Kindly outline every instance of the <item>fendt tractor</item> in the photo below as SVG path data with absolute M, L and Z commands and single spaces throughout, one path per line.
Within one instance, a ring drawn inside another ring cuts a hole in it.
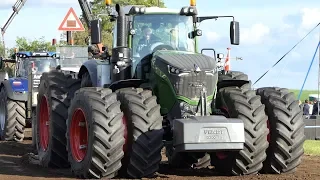
M 0 134 L 1 140 L 7 140 L 22 141 L 24 138 L 24 131 L 25 127 L 30 127 L 32 123 L 32 116 L 26 112 L 31 111 L 31 108 L 36 108 L 37 102 L 36 94 L 35 94 L 33 99 L 28 99 L 28 89 L 34 89 L 30 92 L 37 93 L 38 86 L 40 82 L 40 77 L 43 72 L 47 72 L 51 69 L 56 67 L 56 58 L 55 60 L 56 53 L 52 52 L 17 52 L 8 60 L 2 60 L 1 63 L 8 62 L 15 63 L 14 72 L 14 77 L 6 79 L 1 82 L 0 91 L 0 97 L 1 101 L 0 106 Z M 30 71 L 34 71 L 33 81 L 29 81 L 28 85 L 28 74 Z M 33 64 L 30 70 L 29 68 L 30 64 Z
M 161 152 L 164 146 L 171 168 L 201 168 L 208 157 L 215 170 L 228 175 L 241 175 L 256 174 L 261 172 L 274 173 L 294 172 L 301 160 L 303 154 L 304 126 L 301 109 L 293 94 L 285 89 L 270 87 L 252 90 L 250 81 L 244 80 L 229 72 L 218 73 L 215 58 L 198 52 L 198 38 L 203 33 L 198 28 L 201 21 L 233 16 L 218 16 L 198 17 L 195 1 L 191 0 L 190 6 L 177 10 L 156 7 L 132 6 L 122 6 L 116 3 L 115 8 L 111 7 L 111 1 L 106 0 L 107 9 L 115 9 L 110 15 L 110 20 L 114 22 L 112 56 L 102 60 L 89 60 L 84 63 L 78 72 L 55 70 L 43 74 L 40 81 L 37 110 L 37 146 L 40 164 L 45 167 L 70 167 L 75 176 L 81 178 L 124 177 L 133 178 L 152 177 L 159 169 L 159 165 L 162 158 Z M 101 42 L 101 20 L 92 20 L 91 25 L 91 42 L 97 44 Z M 232 19 L 230 26 L 230 39 L 232 45 L 239 45 L 239 23 Z M 219 79 L 223 75 L 230 78 Z M 145 39 L 142 35 L 149 35 Z

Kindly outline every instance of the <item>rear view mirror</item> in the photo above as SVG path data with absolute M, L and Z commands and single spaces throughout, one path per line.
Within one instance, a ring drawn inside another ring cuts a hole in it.
M 91 44 L 100 44 L 102 40 L 101 33 L 101 20 L 92 20 L 91 23 Z
M 231 21 L 230 26 L 230 41 L 232 45 L 239 45 L 240 43 L 240 37 L 239 26 L 239 22 L 235 21 Z

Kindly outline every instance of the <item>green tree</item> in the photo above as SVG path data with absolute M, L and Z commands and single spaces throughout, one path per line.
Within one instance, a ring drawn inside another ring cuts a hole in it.
M 102 20 L 102 43 L 109 48 L 113 47 L 112 46 L 112 33 L 113 23 L 111 22 L 110 21 L 108 16 L 102 16 L 104 15 L 100 16 L 99 16 Z M 157 6 L 158 6 L 158 1 L 160 7 L 165 7 L 163 0 L 113 0 L 113 4 L 128 5 L 145 5 L 146 7 Z M 90 2 L 92 8 L 92 12 L 94 16 L 94 18 L 98 18 L 99 14 L 106 14 L 106 8 L 105 1 L 97 0 L 92 0 L 94 1 Z M 77 45 L 85 45 L 89 43 L 86 41 L 89 33 L 87 27 L 86 25 L 86 30 L 82 32 L 74 32 L 73 35 L 74 43 Z M 83 15 L 79 18 L 81 18 L 83 24 L 86 24 L 83 19 Z
M 5 55 L 5 48 L 1 42 L 0 47 L 0 57 L 3 57 L 4 59 Z
M 56 50 L 55 46 L 52 46 L 51 42 L 46 41 L 44 37 L 38 38 L 40 39 L 28 40 L 27 38 L 23 37 L 17 37 L 16 42 L 16 48 L 18 48 L 20 52 L 21 51 L 36 51 L 43 50 L 50 51 L 54 51 Z M 13 50 L 12 48 L 11 53 Z

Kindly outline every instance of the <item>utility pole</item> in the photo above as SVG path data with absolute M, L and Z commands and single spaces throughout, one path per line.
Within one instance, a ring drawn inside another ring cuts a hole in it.
M 319 109 L 319 102 L 318 102 L 320 98 L 319 99 L 320 87 L 320 45 L 319 47 L 320 39 L 320 27 L 319 29 L 319 38 L 318 45 L 319 55 L 318 70 L 318 91 L 317 95 L 318 93 L 317 97 L 317 101 L 316 104 L 317 102 L 316 107 L 317 105 L 318 109 L 317 115 L 319 115 L 320 110 Z

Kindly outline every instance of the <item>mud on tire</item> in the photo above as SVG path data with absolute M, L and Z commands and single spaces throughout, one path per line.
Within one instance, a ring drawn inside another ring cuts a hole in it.
M 263 172 L 276 174 L 294 172 L 301 162 L 301 159 L 304 153 L 303 145 L 305 138 L 304 132 L 304 128 L 303 111 L 299 105 L 299 101 L 295 98 L 294 94 L 287 89 L 283 88 L 268 87 L 257 89 L 256 93 L 262 97 L 262 102 L 266 107 L 266 112 L 268 116 L 268 119 L 270 131 L 270 143 L 269 147 L 267 151 L 267 158 L 264 163 Z
M 68 130 L 67 133 L 67 141 L 68 157 L 72 171 L 78 178 L 100 178 L 104 177 L 108 178 L 112 178 L 116 176 L 121 166 L 121 160 L 124 156 L 123 147 L 125 140 L 124 135 L 125 131 L 125 127 L 122 121 L 123 114 L 120 109 L 120 103 L 117 99 L 117 94 L 106 88 L 86 87 L 77 91 L 69 109 L 69 115 L 67 123 Z M 79 148 L 83 145 L 83 149 Z M 81 122 L 83 125 L 80 127 Z
M 230 118 L 239 118 L 244 121 L 245 135 L 245 142 L 243 150 L 236 152 L 224 152 L 224 157 L 216 153 L 211 153 L 211 164 L 214 165 L 216 170 L 227 175 L 245 175 L 258 173 L 263 168 L 263 162 L 266 158 L 266 150 L 268 146 L 267 136 L 269 132 L 267 125 L 267 117 L 265 113 L 265 108 L 263 104 L 261 104 L 260 96 L 256 95 L 255 91 L 246 88 L 230 87 L 220 89 L 217 95 L 217 108 L 225 108 Z
M 0 107 L 3 114 L 1 115 L 0 123 L 3 123 L 4 127 L 3 131 L 0 129 L 0 140 L 13 141 L 21 142 L 24 138 L 24 131 L 26 124 L 26 109 L 25 102 L 19 101 L 14 101 L 10 99 L 7 97 L 7 93 L 4 87 L 2 87 L 0 91 Z M 1 128 L 2 124 L 0 127 Z
M 152 91 L 139 88 L 125 88 L 117 91 L 119 99 L 121 102 L 121 109 L 124 113 L 125 122 L 127 125 L 127 135 L 125 149 L 125 155 L 123 162 L 122 172 L 131 178 L 136 178 L 151 177 L 158 171 L 161 158 L 161 150 L 163 146 L 162 140 L 163 136 L 162 122 L 163 118 L 160 113 L 160 105 L 157 104 L 156 97 L 152 95 Z
M 37 121 L 37 134 L 36 143 L 38 151 L 38 155 L 40 160 L 40 164 L 45 167 L 68 167 L 69 165 L 67 157 L 66 144 L 66 122 L 68 115 L 68 108 L 70 104 L 70 101 L 73 96 L 75 91 L 80 88 L 80 81 L 76 79 L 76 74 L 72 72 L 66 71 L 54 70 L 47 73 L 43 73 L 41 77 L 39 88 L 38 100 L 37 109 Z

